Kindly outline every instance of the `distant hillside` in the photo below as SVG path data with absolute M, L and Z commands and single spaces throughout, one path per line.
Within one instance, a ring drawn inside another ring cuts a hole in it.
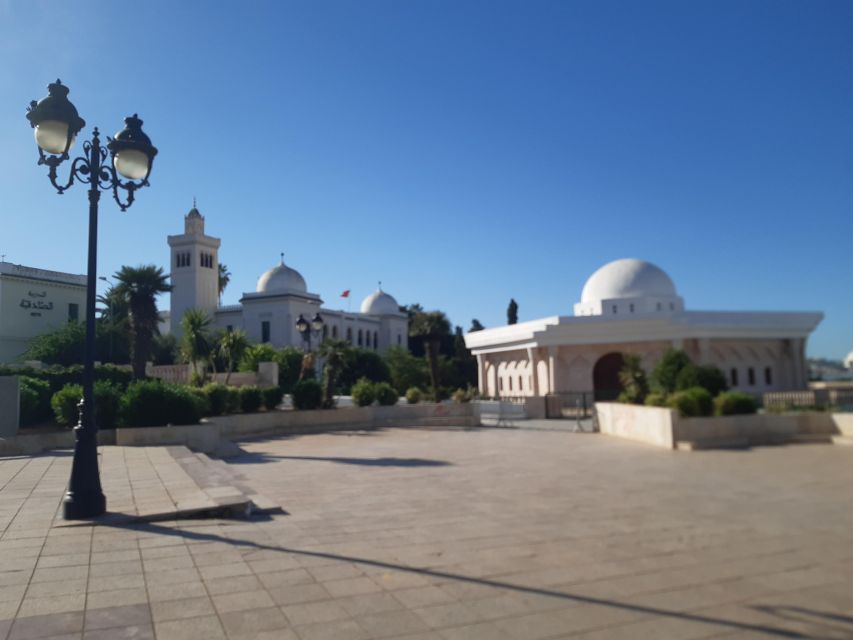
M 809 358 L 807 361 L 809 368 L 809 376 L 810 380 L 844 380 L 853 379 L 853 372 L 845 368 L 842 360 L 834 360 L 823 358 Z

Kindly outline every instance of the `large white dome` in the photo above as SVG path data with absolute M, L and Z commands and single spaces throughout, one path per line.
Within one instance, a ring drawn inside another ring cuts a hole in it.
M 281 263 L 263 274 L 257 281 L 256 291 L 259 293 L 286 293 L 290 292 L 307 293 L 307 286 L 305 280 L 299 272 L 285 265 L 282 257 Z
M 381 290 L 381 288 L 369 295 L 362 301 L 360 310 L 362 314 L 381 315 L 393 314 L 398 315 L 401 313 L 397 302 L 393 296 Z
M 621 259 L 609 263 L 595 271 L 586 282 L 581 295 L 581 303 L 589 303 L 603 300 L 632 298 L 666 298 L 678 296 L 673 282 L 663 270 L 651 263 L 636 259 Z

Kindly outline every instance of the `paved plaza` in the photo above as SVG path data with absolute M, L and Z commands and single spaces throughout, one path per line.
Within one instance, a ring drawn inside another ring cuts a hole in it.
M 228 460 L 229 469 L 247 486 L 280 505 L 286 512 L 240 520 L 217 519 L 54 526 L 70 464 L 68 452 L 0 461 L 0 638 L 300 639 L 533 640 L 540 638 L 853 638 L 853 447 L 809 445 L 695 453 L 672 452 L 598 435 L 546 430 L 492 429 L 396 429 L 257 440 L 241 444 L 244 454 Z M 146 473 L 121 473 L 114 462 L 119 454 L 104 447 L 104 483 L 110 507 L 140 508 L 136 490 L 157 511 L 171 500 L 202 499 L 162 455 L 146 455 Z M 179 480 L 183 488 L 170 498 L 168 487 Z M 123 459 L 139 461 L 143 456 L 125 451 Z

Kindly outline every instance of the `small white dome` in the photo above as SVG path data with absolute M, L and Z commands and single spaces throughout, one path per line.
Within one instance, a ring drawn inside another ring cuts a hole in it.
M 609 263 L 595 271 L 586 282 L 582 292 L 581 303 L 587 303 L 613 299 L 655 297 L 665 298 L 678 296 L 672 279 L 662 269 L 648 262 L 635 259 L 621 259 Z
M 397 302 L 393 296 L 381 290 L 381 288 L 369 295 L 362 301 L 360 310 L 362 314 L 381 315 L 395 314 L 398 315 L 401 313 Z
M 282 257 L 281 264 L 267 271 L 258 279 L 256 289 L 257 293 L 286 293 L 290 292 L 307 293 L 307 286 L 305 280 L 299 272 L 285 265 Z
M 844 361 L 844 364 L 845 368 L 849 369 L 853 369 L 853 351 L 851 351 L 846 357 Z

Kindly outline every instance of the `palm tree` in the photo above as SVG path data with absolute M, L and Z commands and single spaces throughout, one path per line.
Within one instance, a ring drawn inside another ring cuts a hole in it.
M 211 317 L 203 310 L 192 308 L 186 311 L 181 320 L 181 325 L 183 334 L 181 345 L 182 356 L 191 364 L 193 371 L 193 378 L 199 383 L 203 381 L 204 369 L 200 374 L 198 368 L 199 362 L 207 362 L 212 353 L 210 332 L 212 321 Z
M 129 327 L 131 338 L 131 360 L 134 378 L 145 378 L 145 365 L 150 355 L 153 336 L 158 333 L 159 315 L 156 302 L 157 295 L 171 291 L 172 287 L 168 282 L 168 275 L 163 273 L 163 269 L 154 265 L 144 265 L 137 267 L 123 266 L 114 276 L 118 283 L 115 288 L 118 296 L 126 302 L 129 314 Z
M 351 351 L 351 347 L 347 341 L 335 339 L 326 339 L 321 345 L 318 352 L 320 356 L 324 358 L 323 381 L 323 408 L 332 408 L 334 404 L 333 396 L 337 379 L 345 361 L 347 353 Z
M 430 374 L 434 400 L 439 401 L 439 353 L 442 337 L 449 335 L 450 331 L 450 324 L 444 313 L 440 311 L 434 311 L 426 312 L 420 311 L 413 316 L 409 327 L 409 335 L 423 340 L 426 356 L 429 362 Z
M 229 381 L 231 373 L 236 363 L 240 361 L 249 344 L 246 333 L 239 329 L 224 333 L 219 342 L 218 350 L 220 355 L 226 362 L 227 371 L 226 372 L 225 384 L 227 385 Z
M 219 262 L 218 269 L 218 296 L 221 305 L 221 297 L 224 291 L 230 282 L 231 273 L 228 270 L 227 265 Z

